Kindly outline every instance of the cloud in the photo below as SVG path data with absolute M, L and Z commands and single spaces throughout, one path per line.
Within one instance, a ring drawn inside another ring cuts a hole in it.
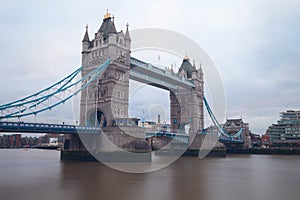
M 87 1 L 34 1 L 14 1 L 2 2 L 0 10 L 0 24 L 2 28 L 0 35 L 1 82 L 0 87 L 1 96 L 0 103 L 4 103 L 40 90 L 75 70 L 80 65 L 81 47 L 81 42 L 84 32 L 84 26 L 90 23 L 90 37 L 96 32 L 101 23 L 103 15 L 107 7 L 116 17 L 117 30 L 125 29 L 125 25 L 128 21 L 131 29 L 148 27 L 169 29 L 184 34 L 192 39 L 205 49 L 215 62 L 224 82 L 227 99 L 227 117 L 238 117 L 242 115 L 244 120 L 250 123 L 250 128 L 259 133 L 264 133 L 265 129 L 278 118 L 278 113 L 287 109 L 300 109 L 299 102 L 299 92 L 300 53 L 299 49 L 300 43 L 299 37 L 300 33 L 300 2 L 296 0 L 290 0 L 284 1 L 272 0 L 239 1 L 233 0 L 225 1 L 192 1 L 188 3 L 183 1 L 141 1 L 135 0 L 127 4 L 121 1 L 110 1 L 105 3 L 93 0 Z M 159 103 L 165 105 L 167 101 L 158 102 L 153 98 L 141 95 L 135 98 L 136 104 L 132 113 L 142 112 L 144 106 Z

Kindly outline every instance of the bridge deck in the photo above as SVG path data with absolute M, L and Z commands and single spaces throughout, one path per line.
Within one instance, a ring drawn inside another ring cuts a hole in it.
M 146 132 L 146 138 L 154 137 L 158 137 L 162 136 L 164 137 L 173 138 L 178 141 L 189 144 L 189 140 L 190 136 L 186 134 L 180 133 L 163 132 Z
M 44 133 L 65 134 L 69 134 L 86 133 L 100 133 L 100 128 L 92 127 L 86 127 L 71 125 L 51 124 L 37 123 L 33 123 L 13 122 L 0 122 L 0 132 L 21 133 Z
M 220 142 L 224 144 L 242 144 L 245 142 L 241 139 L 237 139 L 223 138 L 219 138 L 219 142 Z
M 149 63 L 144 62 L 135 58 L 131 57 L 130 60 L 131 69 L 130 70 L 130 78 L 137 81 L 147 84 L 162 88 L 162 89 L 173 90 L 177 90 L 178 86 L 184 87 L 186 88 L 195 87 L 193 82 L 190 81 L 183 78 L 181 78 L 174 74 L 166 72 L 166 71 Z

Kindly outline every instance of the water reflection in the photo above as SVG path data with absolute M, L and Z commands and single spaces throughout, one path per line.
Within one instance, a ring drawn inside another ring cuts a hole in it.
M 62 163 L 61 180 L 61 185 L 64 190 L 68 190 L 77 193 L 77 199 L 122 199 L 126 200 L 133 199 L 178 199 L 191 198 L 200 197 L 204 199 L 205 195 L 205 191 L 201 173 L 204 172 L 201 165 L 187 165 L 183 159 L 164 169 L 159 171 L 145 174 L 132 174 L 116 171 L 98 163 L 82 163 L 78 164 L 70 163 Z
M 51 151 L 30 150 L 26 152 L 19 150 L 0 150 L 0 199 L 10 200 L 23 199 L 40 199 L 51 200 L 55 199 L 74 200 L 96 200 L 100 199 L 108 200 L 112 199 L 129 200 L 141 199 L 150 200 L 156 199 L 171 200 L 191 200 L 195 199 L 212 200 L 260 199 L 267 200 L 280 200 L 284 199 L 293 200 L 299 199 L 300 193 L 299 187 L 300 183 L 300 156 L 269 156 L 257 155 L 230 156 L 226 158 L 212 158 L 200 159 L 183 157 L 168 167 L 155 172 L 143 174 L 130 174 L 117 171 L 99 163 L 89 163 L 59 162 L 59 152 Z

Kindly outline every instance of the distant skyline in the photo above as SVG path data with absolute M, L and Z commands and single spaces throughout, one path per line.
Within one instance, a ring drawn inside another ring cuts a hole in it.
M 300 110 L 300 36 L 300 0 L 265 0 L 243 1 L 234 0 L 222 1 L 178 1 L 174 0 L 158 1 L 142 1 L 134 0 L 129 2 L 119 1 L 72 1 L 68 0 L 60 1 L 38 1 L 30 0 L 26 1 L 16 0 L 14 1 L 2 2 L 0 9 L 0 24 L 1 28 L 0 39 L 1 78 L 0 91 L 1 95 L 0 104 L 6 103 L 37 91 L 55 82 L 75 70 L 81 63 L 81 41 L 83 37 L 86 24 L 89 24 L 90 38 L 98 30 L 107 8 L 114 15 L 117 31 L 124 30 L 128 21 L 130 30 L 144 28 L 160 28 L 175 31 L 187 36 L 203 47 L 215 63 L 224 83 L 226 98 L 226 109 L 228 118 L 238 118 L 242 116 L 243 120 L 249 123 L 252 133 L 264 134 L 267 128 L 278 120 L 278 113 L 289 109 Z M 62 112 L 53 111 L 52 117 Z M 70 109 L 65 106 L 64 111 Z

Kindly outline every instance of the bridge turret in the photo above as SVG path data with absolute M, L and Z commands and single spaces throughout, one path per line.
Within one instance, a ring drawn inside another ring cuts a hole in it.
M 81 96 L 80 125 L 95 126 L 97 124 L 104 127 L 111 127 L 115 118 L 128 118 L 129 79 L 130 61 L 130 45 L 131 41 L 127 26 L 126 34 L 122 31 L 117 31 L 114 18 L 107 12 L 104 16 L 101 26 L 95 34 L 95 36 L 90 42 L 88 35 L 84 38 L 84 42 L 90 46 L 85 46 L 87 53 L 82 56 L 83 64 L 82 76 L 87 74 L 103 63 L 108 59 L 110 59 L 110 64 L 100 77 L 91 84 L 88 89 L 82 91 Z
M 180 75 L 180 73 L 184 73 L 185 74 L 187 79 L 190 79 L 192 76 L 192 72 L 193 68 L 189 60 L 189 57 L 187 56 L 185 56 L 181 65 L 178 72 Z
M 203 129 L 204 118 L 203 111 L 203 75 L 202 70 L 197 70 L 195 63 L 192 65 L 189 60 L 188 56 L 185 56 L 177 75 L 181 76 L 186 77 L 187 80 L 192 82 L 196 86 L 192 90 L 188 90 L 180 86 L 177 91 L 174 91 L 174 94 L 170 93 L 171 119 L 171 127 L 172 131 L 176 132 L 180 129 L 184 129 L 189 127 L 189 134 L 195 134 L 199 132 Z
M 86 25 L 86 31 L 84 37 L 82 41 L 82 61 L 85 59 L 89 52 L 90 41 L 88 31 L 88 25 Z
M 131 38 L 129 32 L 129 25 L 127 22 L 126 26 L 125 41 L 125 43 L 126 47 L 130 49 L 131 42 Z
M 192 78 L 193 79 L 197 78 L 197 70 L 195 65 L 195 61 L 194 61 L 191 72 L 192 76 L 191 74 Z

